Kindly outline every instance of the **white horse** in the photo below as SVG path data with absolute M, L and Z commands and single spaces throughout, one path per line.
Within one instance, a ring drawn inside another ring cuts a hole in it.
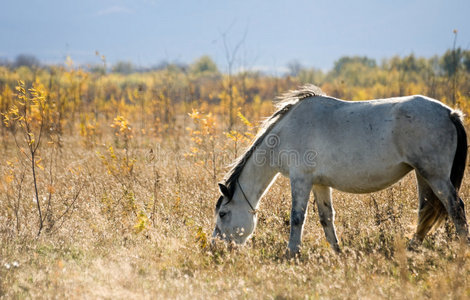
M 336 251 L 340 251 L 334 225 L 334 211 L 331 198 L 331 188 L 353 193 L 369 193 L 383 189 L 395 183 L 411 170 L 415 170 L 419 193 L 419 209 L 417 230 L 412 242 L 420 243 L 431 228 L 448 214 L 451 218 L 460 237 L 468 239 L 468 231 L 463 202 L 457 195 L 465 170 L 467 151 L 467 141 L 461 112 L 454 110 L 435 100 L 422 96 L 413 96 L 367 101 L 345 101 L 326 96 L 316 86 L 306 86 L 298 90 L 287 93 L 281 99 L 278 111 L 265 121 L 257 137 L 245 153 L 238 158 L 219 187 L 222 194 L 216 205 L 216 224 L 213 236 L 243 244 L 252 234 L 257 224 L 256 210 L 260 199 L 279 173 L 290 178 L 292 202 L 288 249 L 292 255 L 300 250 L 303 226 L 310 192 L 313 191 L 322 225 L 328 242 Z

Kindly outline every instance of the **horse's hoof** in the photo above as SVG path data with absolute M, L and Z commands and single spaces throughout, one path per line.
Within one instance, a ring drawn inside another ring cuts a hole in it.
M 285 255 L 286 258 L 289 259 L 294 259 L 299 257 L 300 255 L 300 250 L 295 250 L 287 249 Z
M 341 254 L 342 252 L 341 247 L 340 249 L 339 245 L 335 244 L 337 245 L 335 245 L 332 247 L 334 251 L 338 254 Z
M 410 241 L 408 247 L 406 248 L 410 251 L 417 252 L 419 248 L 422 244 L 422 240 L 419 239 L 415 237 L 413 237 Z

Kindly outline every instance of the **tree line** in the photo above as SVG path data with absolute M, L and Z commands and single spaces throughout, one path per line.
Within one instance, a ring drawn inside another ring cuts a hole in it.
M 234 67 L 230 73 L 226 73 L 208 56 L 201 57 L 190 64 L 164 62 L 152 68 L 140 69 L 128 62 L 120 62 L 108 67 L 105 57 L 101 57 L 102 63 L 94 66 L 76 66 L 69 57 L 63 65 L 43 65 L 34 56 L 20 55 L 12 62 L 3 62 L 0 67 L 0 113 L 4 114 L 15 98 L 15 88 L 19 80 L 24 81 L 26 88 L 40 84 L 45 88 L 46 100 L 62 111 L 57 114 L 61 119 L 59 128 L 66 128 L 66 123 L 110 121 L 117 115 L 128 115 L 131 121 L 136 120 L 142 127 L 151 125 L 155 132 L 168 132 L 175 128 L 179 116 L 186 116 L 194 108 L 219 115 L 225 127 L 231 128 L 237 125 L 238 119 L 236 115 L 240 110 L 249 120 L 258 120 L 272 112 L 272 99 L 286 91 L 307 83 L 318 85 L 328 94 L 340 98 L 354 100 L 380 98 L 416 94 L 422 94 L 435 98 L 466 111 L 470 111 L 470 51 L 455 47 L 438 56 L 427 58 L 412 54 L 402 57 L 396 56 L 379 61 L 365 56 L 345 56 L 338 59 L 329 71 L 306 67 L 297 61 L 289 62 L 285 74 L 271 74 Z

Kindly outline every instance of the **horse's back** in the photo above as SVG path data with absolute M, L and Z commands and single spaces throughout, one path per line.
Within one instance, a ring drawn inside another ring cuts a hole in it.
M 411 96 L 365 101 L 345 101 L 327 97 L 314 97 L 302 103 L 293 112 L 288 121 L 287 131 L 291 139 L 290 143 L 304 143 L 309 140 L 312 144 L 317 144 L 315 137 L 326 145 L 336 148 L 344 147 L 347 152 L 353 149 L 365 150 L 372 147 L 375 151 L 390 149 L 392 143 L 398 152 L 405 152 L 409 145 L 426 141 L 438 146 L 450 136 L 455 136 L 455 129 L 449 117 L 452 110 L 436 100 L 421 95 Z

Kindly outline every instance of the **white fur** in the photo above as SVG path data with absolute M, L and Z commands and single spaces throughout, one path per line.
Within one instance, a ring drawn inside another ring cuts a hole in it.
M 256 215 L 251 212 L 247 200 L 255 207 L 278 173 L 290 178 L 292 194 L 291 230 L 288 248 L 293 252 L 298 252 L 301 242 L 303 225 L 310 192 L 314 192 L 322 224 L 328 241 L 334 249 L 340 251 L 334 227 L 334 212 L 331 201 L 331 188 L 353 193 L 367 193 L 384 189 L 397 181 L 414 168 L 423 177 L 448 210 L 453 204 L 455 191 L 449 180 L 457 145 L 457 135 L 455 127 L 449 117 L 451 109 L 439 102 L 423 96 L 414 96 L 367 101 L 344 101 L 325 96 L 313 96 L 299 101 L 289 109 L 285 116 L 275 124 L 247 160 L 239 177 L 238 182 L 246 195 L 245 200 L 239 188 L 235 188 L 232 199 L 225 198 L 218 212 L 215 234 L 220 233 L 227 239 L 243 244 L 252 234 L 256 225 Z M 466 227 L 459 230 L 467 234 Z M 221 212 L 225 214 L 224 218 L 219 217 Z

